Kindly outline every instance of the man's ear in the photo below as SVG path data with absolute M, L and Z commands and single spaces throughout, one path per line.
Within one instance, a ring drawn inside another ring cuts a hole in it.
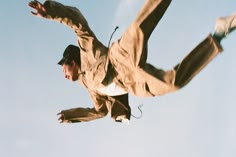
M 71 64 L 72 62 L 71 66 L 72 64 L 72 68 L 74 66 L 78 66 L 76 62 L 74 61 L 76 60 L 72 60 Z
M 74 60 L 71 61 L 71 66 L 74 66 L 76 64 Z

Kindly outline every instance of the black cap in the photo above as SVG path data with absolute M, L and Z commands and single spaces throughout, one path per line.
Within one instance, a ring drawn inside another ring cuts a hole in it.
M 78 58 L 80 58 L 80 48 L 74 45 L 68 45 L 64 51 L 63 56 L 63 57 L 58 63 L 59 65 L 63 65 L 65 62 L 66 61 L 69 59 Z

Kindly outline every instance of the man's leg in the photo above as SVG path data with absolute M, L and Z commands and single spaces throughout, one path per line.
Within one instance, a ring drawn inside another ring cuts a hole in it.
M 171 0 L 146 0 L 146 1 L 143 7 L 140 11 L 135 20 L 133 23 L 136 27 L 139 27 L 142 31 L 143 32 L 145 41 L 147 41 L 154 29 L 163 16 L 171 2 Z
M 168 93 L 173 92 L 181 88 L 185 85 L 197 74 L 218 54 L 222 51 L 221 47 L 215 39 L 210 35 L 187 55 L 183 60 L 183 61 L 170 71 L 166 71 L 158 69 L 151 65 L 147 64 L 141 68 L 136 68 L 132 69 L 133 73 L 124 79 L 125 86 L 127 86 L 130 92 L 137 96 L 150 96 L 163 95 Z
M 161 84 L 165 85 L 165 83 L 147 73 L 147 71 L 151 71 L 161 77 L 163 76 L 158 75 L 164 71 L 153 68 L 150 64 L 146 64 L 147 54 L 147 42 L 151 34 L 158 23 L 164 14 L 171 2 L 171 0 L 146 0 L 146 1 L 135 20 L 128 28 L 124 33 L 121 38 L 121 39 L 114 43 L 113 44 L 110 49 L 110 60 L 115 69 L 118 74 L 117 78 L 129 91 L 135 95 L 142 96 L 149 96 L 153 95 L 145 89 L 145 81 L 151 78 L 151 80 L 155 80 L 155 85 Z
M 168 7 L 171 1 L 172 0 L 146 0 L 146 1 L 136 18 L 124 33 L 118 43 L 120 48 L 125 51 L 130 58 L 130 61 L 133 66 L 142 66 L 146 63 L 147 53 L 147 42 L 151 34 L 158 23 L 164 14 Z M 115 55 L 116 52 L 111 52 Z
M 198 73 L 218 54 L 222 51 L 222 48 L 215 38 L 210 35 L 186 56 L 183 61 L 170 71 L 165 71 L 156 68 L 151 65 L 144 62 L 142 56 L 131 56 L 136 55 L 135 49 L 131 52 L 135 52 L 135 53 L 131 53 L 127 50 L 133 50 L 126 47 L 121 46 L 126 46 L 125 43 L 119 43 L 114 45 L 114 49 L 117 53 L 113 57 L 113 64 L 118 73 L 119 78 L 127 89 L 132 93 L 137 96 L 149 96 L 162 95 L 167 93 L 172 92 L 184 86 Z M 138 41 L 140 45 L 144 46 L 141 53 L 146 52 L 146 43 L 143 44 L 143 41 L 148 42 L 142 38 L 138 35 L 143 34 L 134 29 L 133 33 L 137 32 L 137 36 L 137 40 L 132 40 L 133 38 L 128 42 L 126 44 L 128 45 L 133 42 Z M 135 48 L 140 48 L 134 44 L 130 44 Z M 131 31 L 133 30 L 129 28 L 127 32 Z M 129 38 L 125 36 L 127 41 Z M 142 50 L 137 49 L 138 52 Z M 136 37 L 134 35 L 130 37 Z M 139 57 L 139 59 L 135 59 Z M 139 62 L 132 62 L 137 61 Z
M 215 27 L 215 31 L 211 37 L 211 35 L 200 44 L 183 60 L 181 64 L 180 64 L 175 67 L 176 73 L 175 85 L 179 87 L 181 87 L 188 83 L 194 76 L 212 60 L 222 49 L 220 45 L 221 40 L 225 38 L 225 37 L 236 29 L 236 14 L 228 16 L 224 17 L 221 17 L 217 19 Z
M 223 50 L 221 46 L 212 36 L 213 35 L 210 35 L 203 41 L 185 57 L 181 63 L 177 65 L 174 69 L 176 73 L 175 79 L 175 83 L 174 85 L 179 88 L 183 87 L 185 85 L 197 74 L 212 60 Z

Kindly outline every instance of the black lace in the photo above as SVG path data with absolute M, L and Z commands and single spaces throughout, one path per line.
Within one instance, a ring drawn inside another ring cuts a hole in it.
M 113 36 L 116 31 L 119 27 L 117 25 L 110 37 L 108 44 L 108 49 L 110 47 L 110 43 Z

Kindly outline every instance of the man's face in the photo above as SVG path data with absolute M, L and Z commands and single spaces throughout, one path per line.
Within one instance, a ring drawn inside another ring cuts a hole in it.
M 78 65 L 73 61 L 72 60 L 72 65 L 63 64 L 62 67 L 63 72 L 66 79 L 67 78 L 69 80 L 74 81 L 78 80 L 78 75 L 79 77 L 78 72 Z

